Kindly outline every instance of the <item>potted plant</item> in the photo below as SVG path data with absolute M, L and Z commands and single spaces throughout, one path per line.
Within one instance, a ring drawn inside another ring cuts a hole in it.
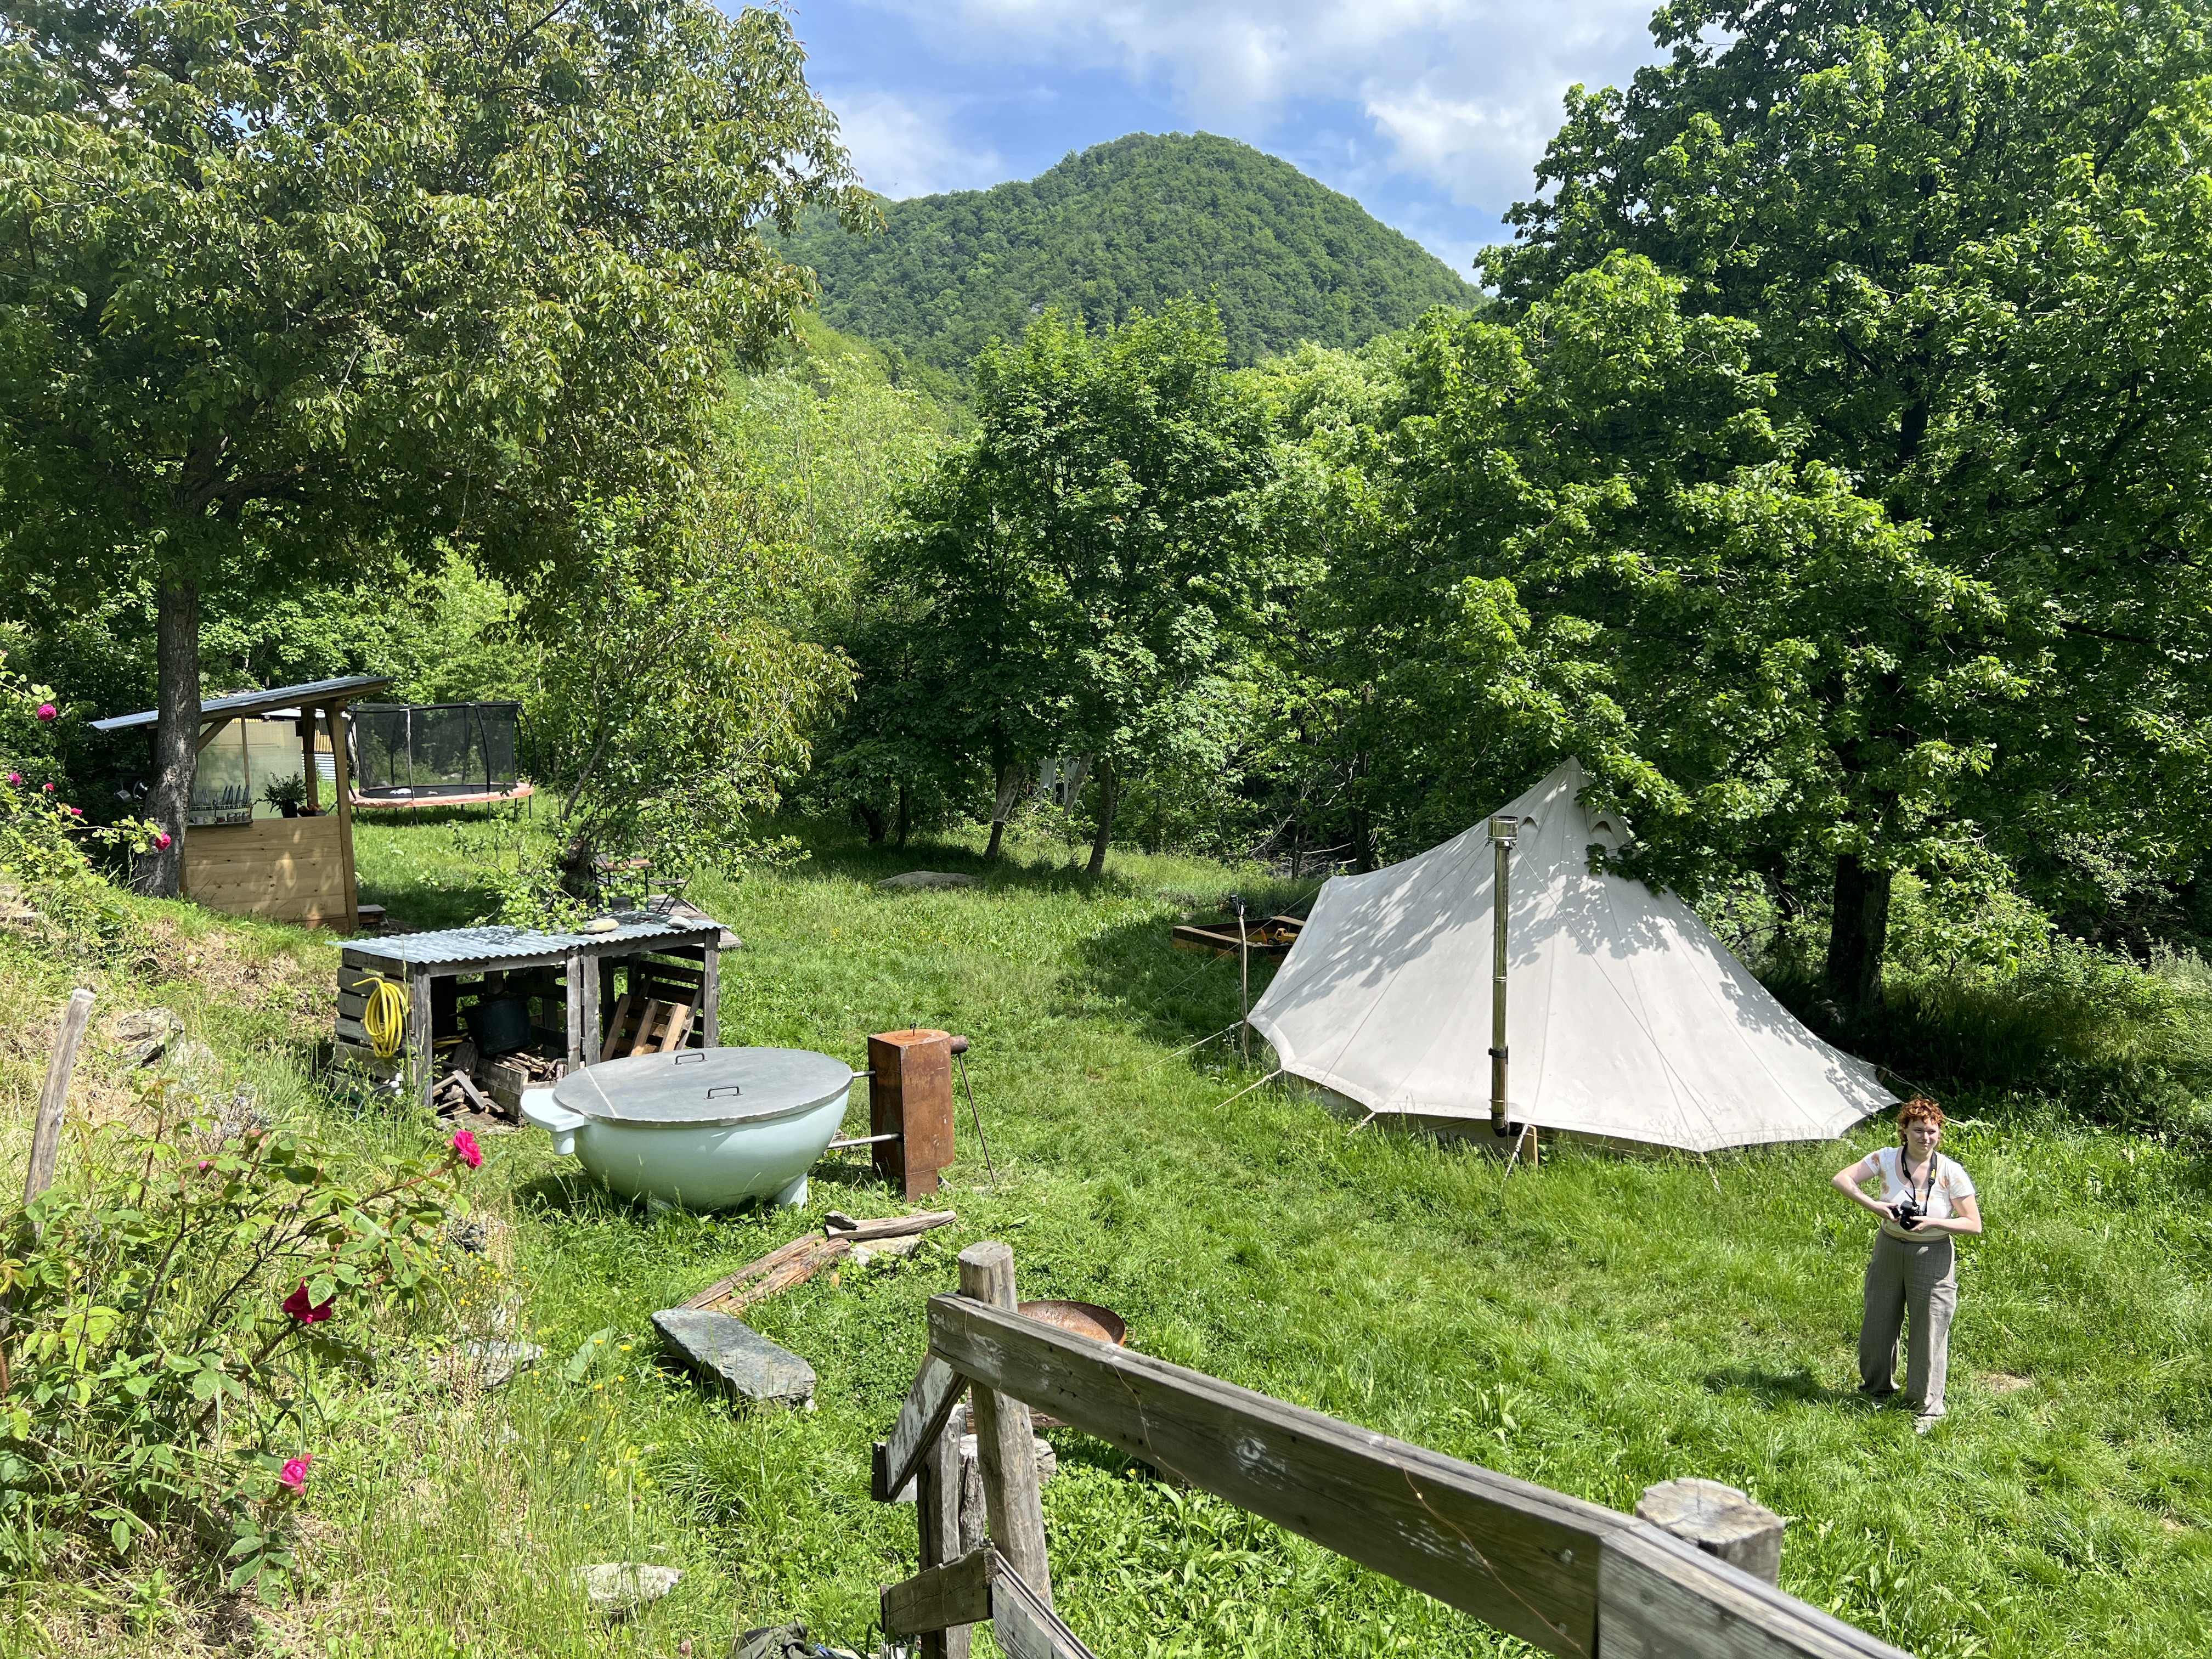
M 263 799 L 288 818 L 301 816 L 306 791 L 305 776 L 294 777 L 272 780 L 264 787 Z

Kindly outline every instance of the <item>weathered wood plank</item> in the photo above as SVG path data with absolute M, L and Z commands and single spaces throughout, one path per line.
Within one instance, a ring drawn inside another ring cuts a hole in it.
M 1052 1604 L 1052 1588 L 1030 1408 L 1019 1394 L 985 1385 L 973 1390 L 970 1405 L 991 1535 L 1010 1565 L 1048 1609 Z M 1018 1301 L 1012 1249 L 1002 1243 L 987 1241 L 969 1246 L 958 1257 L 961 1297 L 1014 1317 Z
M 892 1502 L 915 1474 L 967 1386 L 967 1381 L 934 1354 L 926 1357 L 886 1441 L 878 1443 L 884 1449 L 877 1459 L 872 1495 L 878 1502 Z
M 962 1506 L 966 1461 L 962 1455 L 962 1423 L 957 1412 L 935 1437 L 915 1479 L 917 1522 L 921 1565 L 947 1565 L 963 1553 Z M 972 1650 L 972 1621 L 955 1621 L 942 1630 L 922 1635 L 921 1659 L 970 1659 Z
M 70 1087 L 80 1045 L 95 1000 L 95 993 L 86 988 L 73 990 L 63 1013 L 46 1074 L 36 1105 L 33 1139 L 24 1191 L 24 1202 L 27 1206 L 51 1186 L 57 1164 Z
M 1057 1616 L 1048 1602 L 1016 1573 L 1009 1570 L 1000 1571 L 989 1583 L 989 1596 L 994 1638 L 1008 1659 L 1095 1659 L 1091 1651 Z
M 894 1636 L 916 1635 L 972 1624 L 992 1617 L 992 1583 L 1006 1570 L 1004 1560 L 988 1545 L 949 1563 L 926 1568 L 909 1579 L 883 1588 L 879 1599 L 884 1629 Z
M 825 1221 L 824 1236 L 842 1237 L 857 1243 L 925 1232 L 951 1224 L 958 1219 L 956 1211 L 918 1212 L 908 1216 L 862 1219 L 854 1222 L 834 1212 Z
M 928 1304 L 932 1351 L 984 1388 L 1015 1395 L 1146 1462 L 1555 1653 L 1590 1656 L 1596 1647 L 1598 1541 L 1632 1522 L 1615 1511 L 1506 1476 L 1103 1342 L 1076 1336 L 963 1296 L 939 1296 Z
M 1640 1522 L 1612 1531 L 1599 1547 L 1598 1639 L 1601 1659 L 1910 1659 L 1910 1656 L 1666 1532 L 1655 1522 Z

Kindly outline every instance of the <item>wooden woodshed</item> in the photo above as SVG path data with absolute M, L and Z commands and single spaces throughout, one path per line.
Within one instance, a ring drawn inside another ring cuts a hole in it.
M 353 844 L 348 703 L 386 691 L 389 678 L 356 675 L 215 698 L 202 704 L 198 768 L 183 848 L 182 895 L 211 909 L 353 932 L 360 924 Z M 283 816 L 261 800 L 262 785 L 297 774 L 303 787 L 300 804 Z M 92 723 L 96 732 L 154 726 L 157 711 L 149 710 Z

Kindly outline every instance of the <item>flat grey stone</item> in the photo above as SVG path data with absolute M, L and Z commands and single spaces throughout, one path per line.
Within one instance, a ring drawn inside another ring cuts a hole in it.
M 596 1606 L 617 1617 L 667 1595 L 682 1577 L 681 1570 L 653 1564 L 625 1563 L 598 1563 L 580 1569 L 589 1599 Z
M 479 1386 L 489 1390 L 506 1385 L 518 1371 L 532 1367 L 544 1356 L 544 1347 L 534 1344 L 492 1341 L 468 1343 L 465 1351 L 466 1359 L 474 1367 Z
M 737 1396 L 758 1403 L 798 1408 L 811 1402 L 817 1383 L 815 1370 L 802 1358 L 763 1337 L 731 1315 L 708 1311 L 671 1308 L 653 1314 L 653 1322 L 669 1354 Z
M 927 871 L 913 871 L 883 879 L 875 884 L 880 888 L 922 889 L 948 889 L 980 887 L 985 884 L 980 878 L 960 873 Z
M 173 1037 L 185 1030 L 183 1020 L 170 1010 L 157 1008 L 123 1013 L 111 1022 L 110 1035 L 118 1057 L 136 1065 L 146 1066 L 159 1058 Z

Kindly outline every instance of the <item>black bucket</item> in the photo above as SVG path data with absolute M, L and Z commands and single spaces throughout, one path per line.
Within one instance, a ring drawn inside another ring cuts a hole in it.
M 532 1028 L 526 1002 L 521 998 L 508 997 L 478 1003 L 467 1012 L 467 1024 L 481 1055 L 489 1058 L 526 1047 L 532 1039 Z

